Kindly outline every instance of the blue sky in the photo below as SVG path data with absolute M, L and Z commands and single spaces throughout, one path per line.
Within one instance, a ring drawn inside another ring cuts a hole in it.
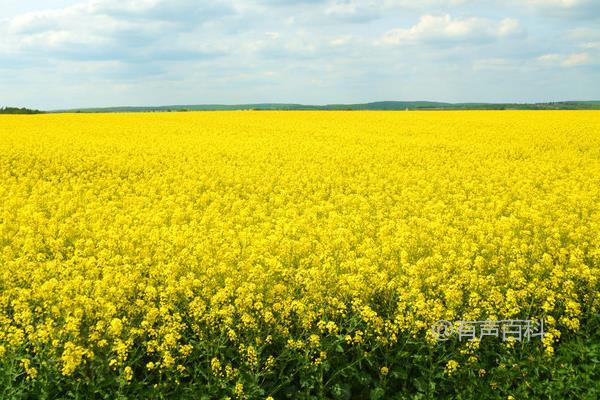
M 387 100 L 488 101 L 542 101 L 600 99 L 600 0 L 295 0 L 55 0 L 3 0 L 0 12 L 0 104 L 52 109 L 93 106 L 271 102 L 330 103 Z

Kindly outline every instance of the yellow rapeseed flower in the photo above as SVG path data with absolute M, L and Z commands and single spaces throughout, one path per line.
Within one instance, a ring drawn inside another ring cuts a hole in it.
M 166 376 L 192 370 L 190 363 L 202 360 L 218 379 L 234 382 L 241 373 L 237 368 L 276 369 L 275 351 L 286 349 L 319 365 L 325 363 L 329 343 L 369 355 L 375 346 L 390 349 L 406 334 L 434 345 L 431 326 L 437 320 L 544 318 L 546 331 L 542 344 L 550 356 L 563 333 L 578 331 L 589 312 L 598 312 L 597 288 L 600 281 L 600 162 L 600 127 L 597 111 L 560 112 L 306 112 L 227 112 L 115 114 L 50 114 L 35 116 L 0 116 L 0 356 L 23 361 L 22 368 L 32 380 L 43 364 L 56 365 L 68 379 L 79 379 L 78 370 L 97 362 L 128 378 L 134 371 L 159 369 Z M 477 363 L 478 341 L 464 347 L 465 358 Z M 240 350 L 235 361 L 221 346 Z M 447 364 L 446 373 L 457 371 L 457 360 Z

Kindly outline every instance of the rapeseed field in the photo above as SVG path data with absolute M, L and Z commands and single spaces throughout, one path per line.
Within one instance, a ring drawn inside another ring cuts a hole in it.
M 600 113 L 590 111 L 327 112 L 234 112 L 107 114 L 51 114 L 35 116 L 0 116 L 0 387 L 1 398 L 89 398 L 109 394 L 114 398 L 389 398 L 403 391 L 419 398 L 456 394 L 457 383 L 475 380 L 499 398 L 545 392 L 530 378 L 535 368 L 555 368 L 561 346 L 588 338 L 600 305 Z M 430 328 L 439 320 L 504 320 L 509 319 L 544 319 L 543 339 L 518 342 L 494 339 L 438 342 Z

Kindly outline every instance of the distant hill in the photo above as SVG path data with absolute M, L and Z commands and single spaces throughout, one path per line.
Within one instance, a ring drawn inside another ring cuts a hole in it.
M 419 101 L 381 101 L 372 103 L 352 104 L 309 105 L 289 103 L 269 103 L 226 105 L 213 104 L 199 105 L 179 105 L 157 106 L 129 107 L 83 108 L 52 111 L 55 112 L 75 112 L 90 113 L 113 112 L 168 112 L 201 111 L 250 110 L 573 110 L 577 109 L 600 110 L 600 101 L 568 101 L 544 103 L 454 103 Z
M 0 114 L 39 114 L 43 112 L 39 110 L 37 110 L 25 108 L 7 107 L 4 107 L 0 108 Z

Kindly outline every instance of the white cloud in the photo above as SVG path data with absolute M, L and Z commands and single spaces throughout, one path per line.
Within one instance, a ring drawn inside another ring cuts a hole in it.
M 343 19 L 356 22 L 361 22 L 366 21 L 380 17 L 382 12 L 385 9 L 376 1 L 365 0 L 359 1 L 351 0 L 349 1 L 334 1 L 325 8 L 325 14 L 332 17 Z
M 525 0 L 524 2 L 531 5 L 535 6 L 544 7 L 572 8 L 580 7 L 586 5 L 592 4 L 595 0 Z
M 518 4 L 523 4 L 533 9 L 551 17 L 562 18 L 593 19 L 597 19 L 600 18 L 600 1 L 596 0 L 514 0 Z
M 412 0 L 382 0 L 381 2 L 388 7 L 398 7 L 418 9 L 428 8 L 430 9 L 433 7 L 437 8 L 444 7 L 455 7 L 465 5 L 471 3 L 475 3 L 483 1 L 481 0 L 422 0 L 418 1 Z
M 441 12 L 451 10 L 456 7 L 472 3 L 476 3 L 476 0 L 421 0 L 417 1 L 413 0 L 328 0 L 324 6 L 324 14 L 328 17 L 335 18 L 344 21 L 362 23 L 378 19 L 383 19 L 387 15 L 398 13 L 421 11 L 431 9 L 435 9 Z
M 568 56 L 562 61 L 562 65 L 568 67 L 578 66 L 587 64 L 590 62 L 591 58 L 589 54 L 585 52 L 581 52 L 583 53 L 578 53 L 572 54 Z
M 62 59 L 139 61 L 153 58 L 159 60 L 189 58 L 196 54 L 198 58 L 207 57 L 211 46 L 181 45 L 179 37 L 197 29 L 207 22 L 230 15 L 233 11 L 227 3 L 220 1 L 213 2 L 203 5 L 192 0 L 93 0 L 56 10 L 45 10 L 27 13 L 13 18 L 4 27 L 0 27 L 0 36 L 4 36 L 3 47 L 12 52 L 48 58 Z
M 333 47 L 338 47 L 348 45 L 346 44 L 352 43 L 353 39 L 354 39 L 352 35 L 346 35 L 338 37 L 337 37 L 329 41 L 329 45 Z
M 592 63 L 593 59 L 589 52 L 580 52 L 578 53 L 565 54 L 561 54 L 555 53 L 545 54 L 536 58 L 535 60 L 539 65 L 549 67 L 557 66 L 568 67 L 574 67 L 586 65 Z
M 436 16 L 434 15 L 423 15 L 417 24 L 409 28 L 400 28 L 394 29 L 386 33 L 382 39 L 382 43 L 393 44 L 397 44 L 423 42 L 480 42 L 493 40 L 504 37 L 519 35 L 524 32 L 517 20 L 509 18 L 506 18 L 500 21 L 495 21 L 484 18 L 453 18 L 449 15 Z
M 600 50 L 600 41 L 596 42 L 587 42 L 581 45 L 581 47 L 587 49 L 591 49 Z
M 545 54 L 536 58 L 537 61 L 541 63 L 553 64 L 558 63 L 562 60 L 563 57 L 559 54 L 553 53 L 549 54 Z

